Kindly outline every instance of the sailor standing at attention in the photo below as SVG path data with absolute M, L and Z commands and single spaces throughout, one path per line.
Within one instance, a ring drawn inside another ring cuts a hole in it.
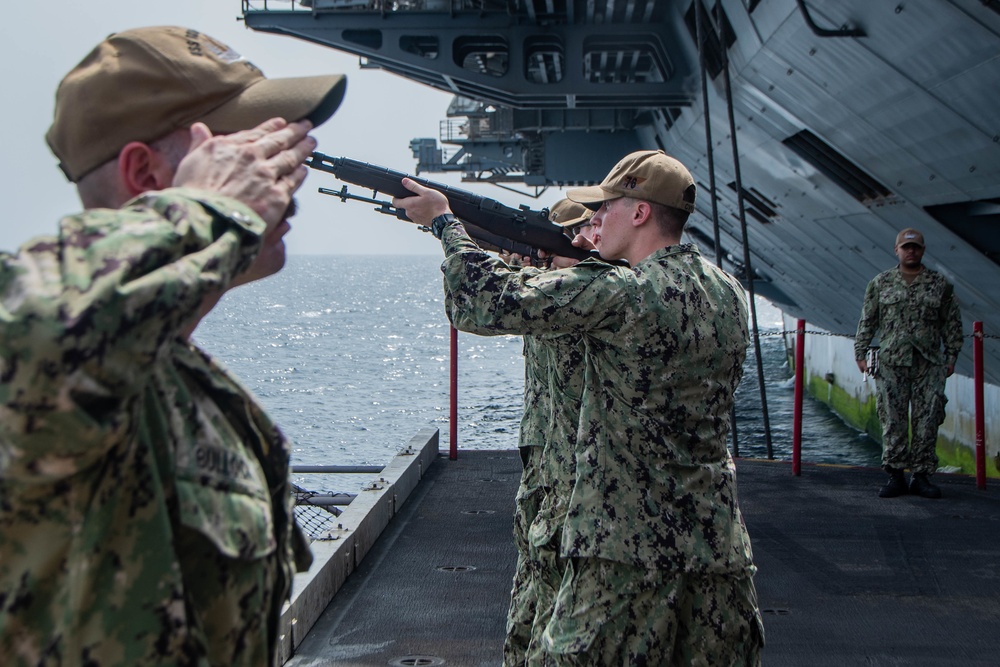
M 574 334 L 583 339 L 585 372 L 576 440 L 574 484 L 562 529 L 560 552 L 567 565 L 543 637 L 544 665 L 759 665 L 763 634 L 754 586 L 750 543 L 738 505 L 735 466 L 726 446 L 729 412 L 749 343 L 746 294 L 737 281 L 702 258 L 694 245 L 680 243 L 683 227 L 694 206 L 696 185 L 685 167 L 661 151 L 639 151 L 623 158 L 599 186 L 568 191 L 568 197 L 597 211 L 591 219 L 596 247 L 605 260 L 625 259 L 630 269 L 588 259 L 568 269 L 525 276 L 488 255 L 471 240 L 451 213 L 446 195 L 405 178 L 402 183 L 416 196 L 392 200 L 414 221 L 429 226 L 445 247 L 444 276 L 447 311 L 457 329 L 498 334 Z
M 867 351 L 877 331 L 881 337 L 875 373 L 877 410 L 883 431 L 882 467 L 890 476 L 878 493 L 879 497 L 890 498 L 908 493 L 931 499 L 941 498 L 940 488 L 928 480 L 937 468 L 936 444 L 938 428 L 944 419 L 946 399 L 944 392 L 946 378 L 952 375 L 963 342 L 960 307 L 952 285 L 939 273 L 922 265 L 925 248 L 923 233 L 911 228 L 900 231 L 895 240 L 895 253 L 899 260 L 898 266 L 876 276 L 867 286 L 855 340 L 855 355 L 858 368 L 863 374 L 868 372 Z M 908 467 L 913 472 L 908 486 L 903 473 Z

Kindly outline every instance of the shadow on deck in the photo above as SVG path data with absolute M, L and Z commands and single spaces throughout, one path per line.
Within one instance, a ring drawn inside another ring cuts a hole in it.
M 874 495 L 884 476 L 880 470 L 806 465 L 800 478 L 792 477 L 789 464 L 741 459 L 737 463 L 741 505 L 753 544 L 758 571 L 756 582 L 766 630 L 765 666 L 923 665 L 1000 665 L 994 638 L 1000 623 L 1000 499 L 993 488 L 981 493 L 967 477 L 936 475 L 946 497 L 936 502 L 913 497 L 882 500 Z M 520 460 L 514 451 L 472 451 L 461 453 L 458 462 L 439 458 L 287 663 L 290 667 L 415 665 L 498 666 L 515 557 L 510 528 L 514 494 L 520 474 Z

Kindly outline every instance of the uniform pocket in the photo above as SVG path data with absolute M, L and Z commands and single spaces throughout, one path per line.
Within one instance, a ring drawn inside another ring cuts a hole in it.
M 570 559 L 567 564 L 563 580 L 557 593 L 552 616 L 544 631 L 543 640 L 548 650 L 555 654 L 575 654 L 586 653 L 593 645 L 606 619 L 605 612 L 595 603 L 595 598 L 599 597 L 600 585 L 590 577 L 596 573 L 592 567 L 585 572 L 581 572 L 581 566 L 587 566 L 587 562 L 580 559 Z
M 897 311 L 905 305 L 906 299 L 904 294 L 897 289 L 884 289 L 879 294 L 878 301 L 880 309 L 886 312 L 893 312 Z
M 230 558 L 257 559 L 273 553 L 276 548 L 272 511 L 270 501 L 233 489 L 223 489 L 206 486 L 193 481 L 179 479 L 176 483 L 181 524 L 205 536 L 221 553 Z

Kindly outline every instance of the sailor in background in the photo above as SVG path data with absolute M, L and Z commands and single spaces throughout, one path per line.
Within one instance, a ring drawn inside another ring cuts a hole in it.
M 878 275 L 868 284 L 855 341 L 855 355 L 858 367 L 864 373 L 869 371 L 866 355 L 873 338 L 878 333 L 881 340 L 875 377 L 877 388 L 876 405 L 883 432 L 882 466 L 890 476 L 878 497 L 891 498 L 909 493 L 932 499 L 941 497 L 941 489 L 928 480 L 937 468 L 936 442 L 938 428 L 944 419 L 946 399 L 944 392 L 946 378 L 952 374 L 963 342 L 960 307 L 952 285 L 939 273 L 922 265 L 925 248 L 923 233 L 911 228 L 899 232 L 894 246 L 899 265 Z M 903 471 L 908 468 L 913 472 L 908 486 Z
M 694 207 L 696 185 L 685 167 L 660 151 L 640 151 L 624 157 L 599 186 L 568 191 L 568 197 L 597 211 L 591 219 L 598 251 L 605 260 L 627 259 L 628 268 L 588 259 L 571 268 L 527 277 L 479 249 L 452 215 L 445 195 L 405 178 L 403 183 L 416 196 L 392 200 L 414 221 L 429 226 L 443 242 L 446 305 L 455 328 L 495 334 L 575 334 L 584 341 L 584 381 L 576 440 L 574 480 L 559 547 L 566 567 L 543 638 L 544 665 L 759 665 L 764 637 L 752 578 L 755 570 L 749 540 L 738 505 L 734 463 L 726 446 L 728 417 L 749 341 L 746 294 L 737 281 L 702 258 L 694 245 L 680 243 L 683 227 Z

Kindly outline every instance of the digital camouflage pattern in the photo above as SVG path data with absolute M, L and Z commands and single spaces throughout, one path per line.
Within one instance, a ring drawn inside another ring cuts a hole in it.
M 959 303 L 952 286 L 939 272 L 924 268 L 908 286 L 897 266 L 878 275 L 867 285 L 862 312 L 855 338 L 855 359 L 864 359 L 876 333 L 880 336 L 879 364 L 894 366 L 910 366 L 916 353 L 935 365 L 954 365 L 962 346 L 962 323 Z
M 523 335 L 525 365 L 524 409 L 519 432 L 519 446 L 524 469 L 515 501 L 514 536 L 518 554 L 507 619 L 503 665 L 507 667 L 530 665 L 541 659 L 541 633 L 550 616 L 556 590 L 562 578 L 562 561 L 558 554 L 560 530 L 571 490 L 574 471 L 574 450 L 583 380 L 583 343 L 570 335 L 543 336 Z M 507 265 L 515 267 L 524 275 L 538 275 L 541 271 L 504 258 Z M 544 518 L 538 516 L 540 507 L 545 507 Z M 557 500 L 554 496 L 559 493 L 564 496 Z M 568 385 L 572 377 L 576 386 Z
M 563 529 L 561 550 L 564 557 L 594 557 L 668 572 L 751 576 L 753 569 L 749 539 L 738 508 L 735 469 L 726 445 L 729 412 L 740 377 L 749 337 L 745 293 L 734 279 L 703 260 L 694 245 L 678 245 L 659 250 L 632 268 L 615 267 L 589 259 L 572 268 L 523 277 L 479 249 L 456 223 L 443 230 L 446 306 L 453 323 L 461 330 L 499 334 L 574 334 L 586 343 L 585 380 L 576 448 L 575 481 Z
M 530 529 L 529 538 L 532 545 L 541 546 L 550 543 L 560 530 L 566 516 L 576 474 L 575 453 L 585 375 L 585 344 L 581 336 L 574 335 L 559 335 L 543 337 L 547 361 L 549 394 L 550 394 L 549 418 L 544 438 L 545 445 L 542 461 L 541 481 L 545 494 L 537 516 Z
M 207 294 L 221 289 L 254 258 L 265 224 L 238 201 L 175 188 L 136 199 L 121 210 L 93 210 L 62 220 L 58 236 L 33 239 L 15 255 L 0 254 L 0 579 L 0 652 L 6 665 L 268 665 L 276 647 L 277 616 L 290 588 L 294 552 L 301 567 L 308 564 L 308 549 L 294 525 L 288 477 L 288 442 L 251 396 L 224 369 L 178 336 Z
M 524 408 L 519 427 L 518 447 L 541 447 L 544 442 L 545 431 L 548 427 L 550 403 L 548 395 L 548 378 L 547 355 L 539 340 L 535 336 L 525 335 L 523 339 L 523 352 L 525 367 L 524 399 L 523 404 Z M 537 275 L 538 272 L 527 269 L 520 269 L 524 273 Z
M 557 588 L 562 577 L 562 566 L 558 555 L 560 530 L 573 484 L 573 452 L 580 413 L 580 394 L 583 382 L 583 343 L 572 336 L 539 336 L 525 335 L 525 416 L 521 423 L 537 423 L 539 427 L 535 437 L 542 446 L 532 447 L 527 458 L 522 444 L 522 456 L 526 462 L 521 488 L 530 468 L 535 490 L 529 513 L 521 508 L 524 497 L 519 490 L 515 520 L 515 540 L 518 550 L 518 560 L 507 623 L 507 640 L 504 646 L 504 666 L 532 664 L 529 652 L 537 653 L 542 630 L 548 621 Z M 529 378 L 536 384 L 534 403 L 527 403 Z M 578 378 L 577 387 L 566 386 L 567 378 Z
M 564 581 L 559 590 L 552 619 L 543 636 L 547 648 L 543 664 L 547 667 L 570 667 L 604 665 L 627 665 L 631 667 L 659 667 L 669 665 L 689 665 L 693 667 L 758 667 L 761 663 L 763 629 L 757 609 L 756 595 L 751 578 L 720 575 L 680 574 L 641 568 L 596 558 L 571 559 L 566 569 Z
M 936 441 L 938 428 L 944 419 L 946 399 L 944 391 L 947 374 L 946 366 L 955 364 L 963 343 L 960 307 L 951 284 L 938 272 L 925 268 L 908 285 L 898 267 L 877 275 L 867 286 L 855 341 L 855 359 L 864 359 L 876 332 L 881 337 L 876 375 L 876 406 L 883 432 L 883 466 L 931 474 L 937 469 Z
M 520 447 L 524 468 L 515 501 L 514 526 L 514 540 L 517 551 L 517 557 L 506 624 L 506 632 L 503 650 L 503 663 L 505 667 L 523 665 L 531 636 L 532 626 L 535 618 L 537 596 L 532 575 L 528 539 L 528 529 L 537 513 L 542 496 L 542 489 L 539 483 L 539 474 L 543 448 L 539 446 Z
M 549 415 L 546 356 L 535 337 L 523 336 L 523 351 L 525 372 L 522 419 L 519 428 L 519 451 L 523 467 L 520 482 L 515 498 L 515 510 L 513 520 L 514 541 L 518 553 L 512 585 L 511 600 L 508 611 L 503 656 L 504 667 L 523 666 L 536 610 L 535 595 L 529 568 L 528 529 L 537 514 L 542 494 L 539 464 L 541 460 L 543 438 Z M 519 267 L 523 272 L 538 272 L 530 267 Z
M 877 388 L 876 407 L 883 431 L 883 445 L 882 466 L 898 469 L 909 469 L 915 473 L 933 474 L 937 469 L 938 461 L 936 445 L 938 427 L 944 421 L 947 399 L 944 393 L 946 370 L 944 366 L 931 363 L 917 355 L 910 366 L 894 366 L 879 364 L 875 376 Z
M 543 435 L 549 409 L 547 386 L 546 356 L 535 337 L 523 336 L 523 349 L 525 364 L 524 408 L 519 431 L 519 449 L 523 466 L 521 479 L 515 499 L 514 540 L 518 553 L 506 626 L 506 634 L 503 651 L 505 667 L 524 664 L 536 610 L 536 597 L 530 571 L 529 556 L 528 531 L 538 511 L 543 492 L 540 479 Z
M 541 475 L 543 482 L 544 493 L 539 510 L 529 532 L 529 555 L 536 609 L 525 665 L 532 667 L 543 664 L 544 650 L 542 635 L 550 619 L 557 592 L 561 584 L 567 561 L 560 556 L 562 525 L 565 521 L 575 480 L 575 451 L 585 374 L 585 345 L 580 337 L 571 335 L 541 337 L 548 357 L 548 381 L 551 404 L 550 410 L 551 418 L 546 432 Z

